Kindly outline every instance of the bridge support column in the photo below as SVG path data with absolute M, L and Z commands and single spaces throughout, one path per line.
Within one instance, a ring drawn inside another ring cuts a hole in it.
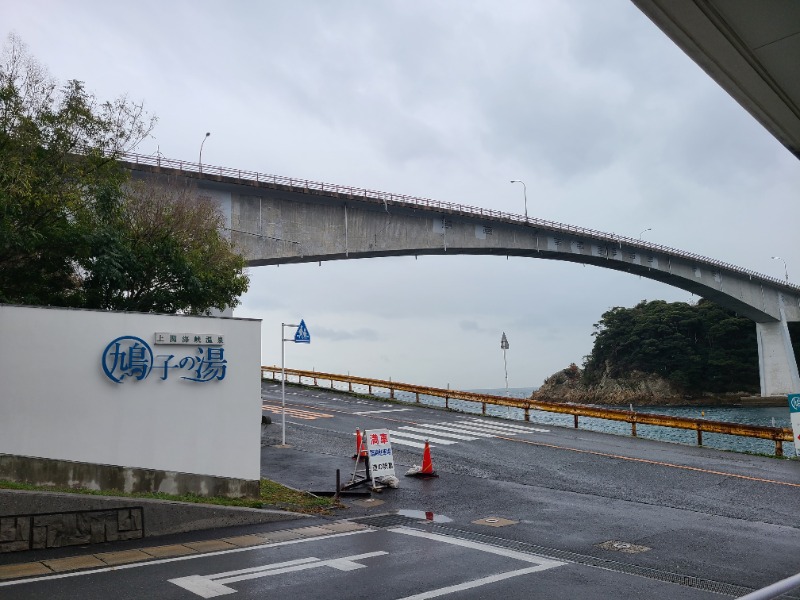
M 783 395 L 800 392 L 800 379 L 786 320 L 770 323 L 756 323 L 758 345 L 761 393 L 762 397 Z

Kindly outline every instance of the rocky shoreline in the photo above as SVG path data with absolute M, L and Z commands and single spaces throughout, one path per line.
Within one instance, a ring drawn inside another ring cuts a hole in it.
M 549 402 L 617 406 L 679 406 L 754 407 L 785 406 L 787 401 L 785 396 L 769 397 L 762 397 L 749 391 L 721 394 L 706 393 L 696 394 L 687 394 L 662 377 L 650 373 L 633 372 L 624 378 L 602 377 L 597 384 L 586 386 L 581 381 L 582 371 L 573 364 L 568 367 L 548 377 L 540 388 L 531 395 L 532 400 Z

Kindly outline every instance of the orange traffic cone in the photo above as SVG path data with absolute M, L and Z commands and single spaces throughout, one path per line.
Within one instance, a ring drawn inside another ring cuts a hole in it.
M 354 460 L 358 458 L 359 454 L 363 457 L 367 456 L 366 442 L 359 429 L 357 427 L 356 432 L 356 453 L 352 457 Z
M 426 439 L 423 455 L 423 460 L 422 469 L 420 473 L 423 475 L 432 476 L 436 476 L 433 466 L 432 462 L 430 448 L 429 443 Z
M 412 476 L 425 478 L 438 477 L 438 475 L 434 470 L 431 457 L 429 442 L 426 439 L 423 455 L 422 467 L 415 465 L 405 474 L 408 476 Z

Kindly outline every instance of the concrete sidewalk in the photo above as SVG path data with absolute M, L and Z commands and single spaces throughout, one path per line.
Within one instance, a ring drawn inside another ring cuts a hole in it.
M 127 548 L 114 551 L 87 553 L 85 548 L 81 549 L 81 553 L 62 557 L 42 558 L 40 553 L 34 558 L 28 553 L 15 553 L 18 562 L 0 564 L 0 582 L 25 578 L 51 575 L 57 573 L 98 569 L 186 556 L 268 545 L 293 540 L 316 537 L 365 529 L 365 525 L 343 521 L 336 521 L 303 527 L 222 537 L 211 534 L 206 538 L 163 545 L 138 545 L 134 548 Z

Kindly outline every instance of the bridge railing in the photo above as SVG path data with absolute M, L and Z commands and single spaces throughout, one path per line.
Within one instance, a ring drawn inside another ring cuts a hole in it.
M 530 421 L 530 410 L 572 415 L 574 427 L 579 429 L 579 418 L 584 417 L 630 423 L 632 436 L 637 436 L 637 424 L 649 425 L 696 431 L 697 445 L 703 445 L 703 432 L 762 439 L 774 441 L 776 456 L 783 456 L 782 441 L 793 441 L 792 428 L 770 427 L 638 412 L 630 410 L 604 408 L 566 403 L 545 402 L 455 390 L 430 387 L 398 382 L 322 372 L 292 369 L 285 369 L 287 383 L 293 375 L 299 384 L 320 386 L 320 381 L 328 381 L 332 390 L 335 383 L 347 384 L 349 392 L 353 392 L 353 385 L 365 386 L 370 396 L 374 390 L 387 390 L 390 399 L 395 399 L 395 392 L 400 391 L 415 394 L 415 402 L 420 404 L 420 395 L 444 398 L 446 408 L 450 408 L 449 403 L 451 399 L 477 403 L 481 403 L 481 414 L 486 415 L 487 405 L 512 407 L 524 410 L 524 421 Z M 277 366 L 261 366 L 262 378 L 280 380 L 282 368 Z
M 177 170 L 181 172 L 229 178 L 260 183 L 268 183 L 334 194 L 342 194 L 354 197 L 404 204 L 409 206 L 444 210 L 465 215 L 483 217 L 542 228 L 558 233 L 572 233 L 621 247 L 623 243 L 638 249 L 669 254 L 719 269 L 723 269 L 795 291 L 800 291 L 800 286 L 788 283 L 778 278 L 766 275 L 728 263 L 690 252 L 646 241 L 572 225 L 490 209 L 465 205 L 425 198 L 283 176 L 272 175 L 251 171 L 166 158 L 160 155 L 142 155 L 134 153 L 122 153 L 118 158 L 133 165 L 143 165 Z

